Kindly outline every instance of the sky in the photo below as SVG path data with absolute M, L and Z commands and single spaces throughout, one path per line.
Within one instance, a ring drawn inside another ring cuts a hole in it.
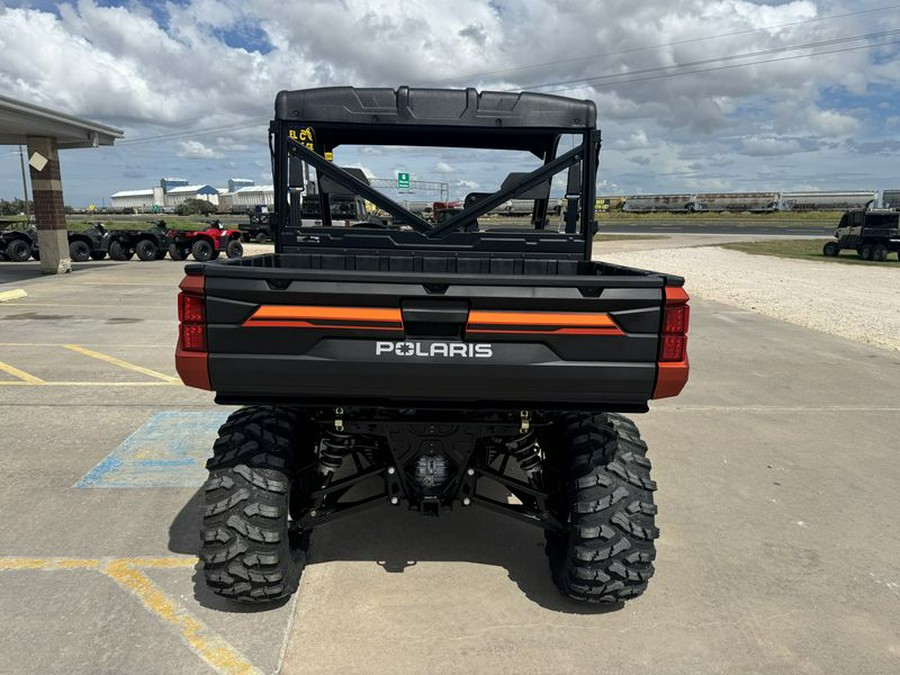
M 271 184 L 266 127 L 277 91 L 330 85 L 467 87 L 505 91 L 531 90 L 596 101 L 603 142 L 597 186 L 601 194 L 819 189 L 881 189 L 900 188 L 900 6 L 887 0 L 760 2 L 745 0 L 669 0 L 665 3 L 630 0 L 470 0 L 405 2 L 392 0 L 235 0 L 0 2 L 0 93 L 124 129 L 125 137 L 112 148 L 65 150 L 61 158 L 66 203 L 73 206 L 100 205 L 115 191 L 151 187 L 166 175 L 223 188 L 231 176 Z M 496 190 L 509 168 L 484 153 L 341 147 L 335 152 L 338 164 L 361 167 L 371 176 L 390 178 L 405 170 L 415 179 L 448 182 L 453 199 L 473 190 Z M 19 160 L 14 147 L 0 147 L 0 199 L 21 196 Z M 436 194 L 422 192 L 409 198 L 438 199 Z

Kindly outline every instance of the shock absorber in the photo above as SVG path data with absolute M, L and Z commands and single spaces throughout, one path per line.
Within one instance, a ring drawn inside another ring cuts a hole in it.
M 529 431 L 504 444 L 506 452 L 516 460 L 522 470 L 530 479 L 542 469 L 542 459 L 539 452 L 534 431 Z
M 340 467 L 345 456 L 353 449 L 354 443 L 354 437 L 349 433 L 331 429 L 327 429 L 322 436 L 321 443 L 319 463 L 320 470 L 325 476 L 329 477 L 335 473 Z

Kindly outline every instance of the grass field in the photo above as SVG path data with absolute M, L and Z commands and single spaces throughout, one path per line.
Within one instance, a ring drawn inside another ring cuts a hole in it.
M 789 239 L 787 240 L 769 240 L 753 242 L 739 242 L 719 244 L 723 248 L 756 255 L 764 255 L 807 260 L 863 265 L 873 265 L 900 268 L 900 264 L 896 253 L 891 253 L 886 261 L 882 262 L 862 261 L 855 252 L 844 251 L 837 257 L 828 257 L 823 255 L 822 248 L 827 239 Z

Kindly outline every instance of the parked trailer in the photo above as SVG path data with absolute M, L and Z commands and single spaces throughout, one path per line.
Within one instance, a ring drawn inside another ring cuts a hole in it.
M 813 211 L 863 209 L 869 208 L 875 204 L 878 195 L 876 191 L 815 191 L 793 192 L 781 192 L 781 210 L 800 211 Z
M 692 212 L 697 210 L 695 194 L 659 194 L 657 195 L 635 195 L 626 197 L 623 210 L 629 212 L 647 213 L 654 212 Z
M 778 209 L 779 201 L 779 192 L 741 192 L 739 193 L 701 193 L 696 195 L 696 208 L 700 211 L 723 212 L 770 212 Z

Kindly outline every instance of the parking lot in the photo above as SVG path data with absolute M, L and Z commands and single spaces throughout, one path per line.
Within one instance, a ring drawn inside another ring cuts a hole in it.
M 28 296 L 0 303 L 0 510 L 6 515 L 0 538 L 0 673 L 118 673 L 279 672 L 288 673 L 449 672 L 884 673 L 900 671 L 900 531 L 895 527 L 900 459 L 900 354 L 698 297 L 692 301 L 691 380 L 682 397 L 658 403 L 637 421 L 651 449 L 661 532 L 656 574 L 646 595 L 615 612 L 582 606 L 561 598 L 549 579 L 541 531 L 485 511 L 463 511 L 433 521 L 383 508 L 325 526 L 314 534 L 310 561 L 295 599 L 266 611 L 230 605 L 206 592 L 197 574 L 199 490 L 205 458 L 227 410 L 213 405 L 211 393 L 183 388 L 174 371 L 175 301 L 182 265 L 167 261 L 85 264 L 64 277 L 34 278 L 36 263 L 0 264 L 0 291 L 24 289 Z

